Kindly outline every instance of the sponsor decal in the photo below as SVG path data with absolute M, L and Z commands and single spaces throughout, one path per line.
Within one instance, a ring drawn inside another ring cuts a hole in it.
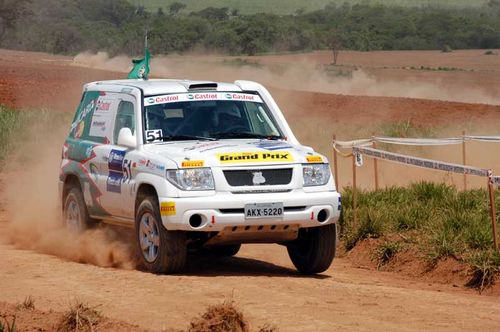
M 225 153 L 217 154 L 217 158 L 221 164 L 242 163 L 267 162 L 293 162 L 294 160 L 292 155 L 288 152 L 243 152 L 241 153 Z
M 203 167 L 204 165 L 204 161 L 202 160 L 184 160 L 185 161 L 182 161 L 181 166 L 182 168 L 186 168 Z
M 248 143 L 257 147 L 268 150 L 272 151 L 275 150 L 280 150 L 292 148 L 293 147 L 289 144 L 285 142 L 277 141 L 270 141 L 264 140 L 256 143 Z
M 84 120 L 87 115 L 93 110 L 96 103 L 96 99 L 92 99 L 85 107 L 80 113 L 77 118 L 73 123 L 71 127 L 71 129 L 75 129 L 77 126 L 81 124 L 82 120 Z
M 98 99 L 97 102 L 96 108 L 96 112 L 105 112 L 110 110 L 111 106 L 111 100 L 107 99 Z
M 110 171 L 107 180 L 107 190 L 108 192 L 121 193 L 121 185 L 123 177 L 123 173 L 114 171 Z
M 165 216 L 176 215 L 176 207 L 175 202 L 161 202 L 160 207 L 160 212 L 161 216 Z
M 94 163 L 90 163 L 89 166 L 90 173 L 92 176 L 95 182 L 99 181 L 98 180 L 98 168 Z
M 85 121 L 80 121 L 76 127 L 74 133 L 74 137 L 78 139 L 82 137 L 85 129 Z
M 323 163 L 323 158 L 321 156 L 317 155 L 308 155 L 306 158 L 308 163 Z
M 108 168 L 111 170 L 122 172 L 123 170 L 122 166 L 126 152 L 125 150 L 120 150 L 112 149 L 109 155 L 108 160 Z
M 151 170 L 156 170 L 163 171 L 165 170 L 165 166 L 161 164 L 156 163 L 150 160 L 147 160 L 144 166 Z
M 179 102 L 186 101 L 191 101 L 224 100 L 245 101 L 252 102 L 263 103 L 262 99 L 257 95 L 245 93 L 238 93 L 211 92 L 207 93 L 192 93 L 174 94 L 164 95 L 153 97 L 148 97 L 143 100 L 146 106 L 158 104 Z
M 124 180 L 124 175 L 125 173 L 123 164 L 124 165 L 126 150 L 120 150 L 112 149 L 109 155 L 108 160 L 108 164 L 109 174 L 107 180 L 107 191 L 117 193 L 121 193 L 121 185 Z

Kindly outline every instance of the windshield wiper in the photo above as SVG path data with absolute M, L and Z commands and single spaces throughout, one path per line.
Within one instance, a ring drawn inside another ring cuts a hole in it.
M 200 136 L 190 135 L 168 135 L 170 136 L 165 136 L 157 137 L 153 140 L 148 140 L 148 142 L 152 142 L 156 140 L 169 141 L 193 140 L 207 140 L 212 141 L 217 140 L 217 138 Z
M 262 139 L 275 140 L 284 139 L 284 137 L 277 135 L 264 135 L 256 133 L 246 132 L 219 132 L 211 134 L 211 135 L 218 138 L 258 138 Z

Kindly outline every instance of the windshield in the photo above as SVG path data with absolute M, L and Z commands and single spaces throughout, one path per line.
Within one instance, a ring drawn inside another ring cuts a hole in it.
M 256 138 L 279 139 L 283 138 L 271 113 L 258 95 L 238 93 L 205 92 L 207 93 L 189 93 L 165 95 L 145 98 L 145 130 L 146 142 L 182 140 L 194 140 L 203 139 L 210 140 L 221 139 Z

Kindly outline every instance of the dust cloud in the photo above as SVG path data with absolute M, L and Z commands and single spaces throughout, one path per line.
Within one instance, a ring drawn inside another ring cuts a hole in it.
M 35 124 L 33 128 L 26 128 L 24 139 L 15 152 L 7 158 L 7 164 L 2 175 L 4 187 L 0 193 L 6 212 L 7 225 L 4 236 L 8 242 L 18 248 L 34 250 L 39 252 L 53 255 L 76 262 L 92 264 L 104 267 L 116 267 L 130 269 L 135 267 L 132 251 L 132 245 L 128 242 L 114 229 L 105 227 L 89 230 L 80 235 L 69 233 L 62 224 L 61 205 L 58 200 L 58 178 L 62 144 L 67 134 L 69 122 L 56 128 L 47 129 L 46 125 Z
M 500 105 L 500 96 L 479 87 L 467 87 L 444 84 L 440 80 L 428 81 L 420 81 L 415 78 L 401 79 L 380 78 L 361 69 L 354 70 L 348 75 L 331 76 L 313 63 L 303 60 L 287 66 L 265 66 L 253 61 L 238 61 L 234 59 L 217 56 L 178 55 L 166 56 L 159 55 L 153 58 L 151 64 L 153 76 L 165 78 L 231 81 L 244 79 L 257 81 L 265 85 L 285 89 L 325 93 L 366 96 L 401 97 L 472 103 Z M 85 52 L 77 55 L 74 59 L 74 64 L 87 67 L 124 72 L 128 72 L 131 68 L 131 62 L 129 57 L 121 56 L 110 58 L 104 51 L 96 54 Z

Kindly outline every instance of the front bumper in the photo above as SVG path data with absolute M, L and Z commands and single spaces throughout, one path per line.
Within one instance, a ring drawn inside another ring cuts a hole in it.
M 283 193 L 235 194 L 228 192 L 220 192 L 213 196 L 201 197 L 172 198 L 160 197 L 159 199 L 162 212 L 162 221 L 167 230 L 172 230 L 218 232 L 229 226 L 235 226 L 298 225 L 299 228 L 320 226 L 336 222 L 340 215 L 341 204 L 339 192 L 333 191 L 306 193 L 301 189 Z M 245 219 L 243 209 L 246 204 L 259 203 L 273 203 L 282 202 L 284 206 L 284 216 L 280 218 Z M 201 224 L 197 227 L 192 227 L 189 222 L 190 218 L 196 214 L 201 215 Z M 326 221 L 318 222 L 318 213 L 323 210 L 327 213 Z

